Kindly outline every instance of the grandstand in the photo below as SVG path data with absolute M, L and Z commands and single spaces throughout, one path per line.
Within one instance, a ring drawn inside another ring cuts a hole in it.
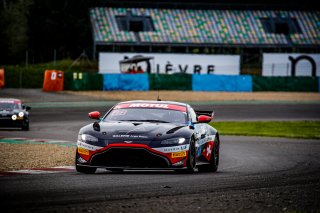
M 97 58 L 97 52 L 115 52 L 172 53 L 219 54 L 241 54 L 241 74 L 261 74 L 263 52 L 319 53 L 320 48 L 320 11 L 307 2 L 299 1 L 240 1 L 236 3 L 232 1 L 208 1 L 204 0 L 196 1 L 187 0 L 181 1 L 172 1 L 162 0 L 155 2 L 146 0 L 138 1 L 111 1 L 92 8 L 89 11 L 93 34 L 93 57 Z M 266 2 L 274 3 L 267 6 Z
M 90 15 L 94 31 L 94 39 L 98 44 L 118 42 L 140 44 L 165 44 L 170 44 L 174 43 L 183 44 L 228 45 L 247 45 L 262 46 L 266 47 L 270 46 L 279 45 L 286 47 L 312 45 L 320 45 L 320 11 L 270 11 L 248 10 L 191 10 L 175 9 L 123 8 L 95 8 L 90 10 Z M 122 18 L 123 22 L 118 20 Z

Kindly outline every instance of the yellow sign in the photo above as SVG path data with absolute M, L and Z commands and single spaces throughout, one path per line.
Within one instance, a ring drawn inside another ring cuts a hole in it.
M 180 151 L 182 152 L 178 152 L 172 153 L 172 158 L 185 157 L 186 155 L 186 151 Z
M 79 147 L 78 148 L 78 153 L 86 155 L 89 155 L 89 150 Z

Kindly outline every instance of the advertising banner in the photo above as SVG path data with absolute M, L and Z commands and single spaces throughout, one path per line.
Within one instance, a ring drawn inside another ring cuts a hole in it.
M 209 74 L 232 75 L 240 75 L 240 55 L 215 55 L 193 54 L 170 54 L 148 53 L 99 53 L 99 73 L 113 73 L 117 74 L 122 73 L 148 73 L 171 74 L 175 74 L 179 73 L 184 74 Z
M 263 64 L 262 75 L 265 76 L 320 76 L 320 54 L 306 54 L 300 53 L 296 54 L 284 53 L 279 54 L 271 53 L 263 53 Z

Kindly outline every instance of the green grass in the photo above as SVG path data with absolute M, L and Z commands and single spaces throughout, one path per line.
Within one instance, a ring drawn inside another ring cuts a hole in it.
M 246 122 L 231 122 L 214 122 L 210 123 L 213 127 L 217 129 L 221 135 L 232 135 L 255 136 L 283 137 L 290 138 L 318 139 L 320 139 L 320 121 L 276 121 Z

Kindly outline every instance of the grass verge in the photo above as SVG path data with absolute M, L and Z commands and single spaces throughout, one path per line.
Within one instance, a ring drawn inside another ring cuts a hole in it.
M 232 135 L 255 136 L 283 137 L 290 138 L 318 139 L 320 139 L 320 121 L 276 121 L 240 122 L 231 122 L 214 122 L 210 123 L 213 127 L 217 129 L 222 135 Z

